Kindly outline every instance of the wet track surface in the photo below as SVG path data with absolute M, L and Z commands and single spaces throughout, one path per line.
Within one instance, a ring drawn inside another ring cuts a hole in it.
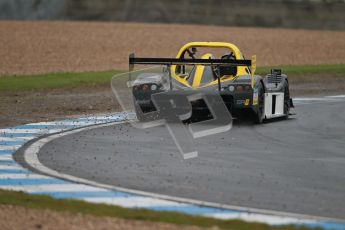
M 345 102 L 336 102 L 301 104 L 296 106 L 297 115 L 287 120 L 275 121 L 260 125 L 254 125 L 249 122 L 236 122 L 231 130 L 225 133 L 199 138 L 194 141 L 200 157 L 184 161 L 164 126 L 147 129 L 137 129 L 126 123 L 97 128 L 65 136 L 52 141 L 44 146 L 39 153 L 39 159 L 45 165 L 60 172 L 107 184 L 156 193 L 225 204 L 337 218 L 345 219 Z

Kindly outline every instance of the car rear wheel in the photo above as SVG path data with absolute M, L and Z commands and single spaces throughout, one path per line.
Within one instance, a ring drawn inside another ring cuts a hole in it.
M 135 106 L 135 113 L 138 120 L 138 121 L 143 122 L 145 121 L 143 114 L 141 111 L 142 110 L 138 107 L 140 106 Z
M 255 123 L 259 124 L 263 123 L 265 116 L 264 112 L 265 94 L 264 87 L 262 83 L 260 81 L 258 88 L 258 107 L 255 116 Z
M 289 115 L 290 111 L 290 100 L 289 87 L 287 81 L 284 87 L 284 112 L 285 116 L 283 116 L 287 119 Z

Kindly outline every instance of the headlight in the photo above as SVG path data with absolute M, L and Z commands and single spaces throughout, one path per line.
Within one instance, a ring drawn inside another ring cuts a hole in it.
M 157 85 L 153 84 L 151 86 L 151 90 L 153 91 L 157 90 Z
M 235 89 L 236 88 L 232 85 L 231 84 L 228 88 L 230 92 L 233 92 Z

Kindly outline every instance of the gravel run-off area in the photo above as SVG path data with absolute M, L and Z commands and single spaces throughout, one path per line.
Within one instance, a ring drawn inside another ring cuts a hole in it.
M 310 64 L 334 64 L 345 63 L 345 32 L 337 31 L 322 31 L 304 30 L 249 28 L 206 26 L 124 23 L 78 22 L 36 22 L 0 21 L 0 75 L 43 73 L 49 72 L 92 71 L 118 69 L 128 69 L 128 53 L 135 52 L 138 56 L 157 57 L 174 57 L 181 46 L 187 42 L 196 41 L 215 41 L 232 42 L 240 48 L 247 58 L 256 53 L 258 66 Z

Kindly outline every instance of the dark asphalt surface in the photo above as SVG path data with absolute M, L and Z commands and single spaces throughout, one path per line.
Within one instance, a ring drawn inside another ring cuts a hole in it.
M 218 203 L 328 217 L 345 219 L 345 102 L 332 102 L 300 105 L 296 106 L 297 115 L 287 120 L 277 121 L 254 126 L 250 122 L 238 121 L 229 132 L 196 139 L 196 145 L 200 157 L 188 160 L 183 160 L 166 129 L 161 127 L 142 130 L 133 128 L 130 124 L 113 125 L 108 127 L 98 128 L 62 137 L 51 142 L 42 148 L 39 154 L 40 161 L 48 167 L 67 174 L 107 184 L 157 193 Z

